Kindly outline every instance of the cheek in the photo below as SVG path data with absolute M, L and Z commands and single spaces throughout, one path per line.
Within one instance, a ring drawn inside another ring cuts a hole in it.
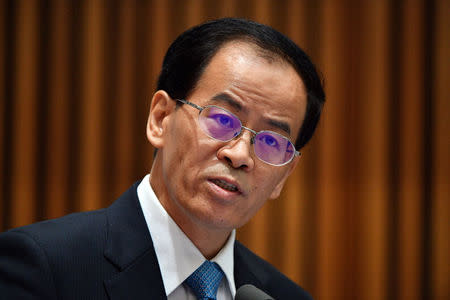
M 177 135 L 173 134 L 169 144 L 165 145 L 164 165 L 165 165 L 164 171 L 166 182 L 172 182 L 173 188 L 184 193 L 195 194 L 197 183 L 196 181 L 205 165 L 210 161 L 212 156 L 214 156 L 214 150 L 211 144 L 211 140 L 200 137 L 199 139 L 198 133 L 180 129 Z
M 250 193 L 250 197 L 249 201 L 245 204 L 244 203 L 245 207 L 242 207 L 238 210 L 244 213 L 241 217 L 241 221 L 244 220 L 246 221 L 241 224 L 243 225 L 247 223 L 260 209 L 268 200 L 278 181 L 272 176 L 266 176 L 258 181 L 257 179 L 257 184 L 253 184 Z
M 246 204 L 243 205 L 236 210 L 231 217 L 234 219 L 235 227 L 238 228 L 248 223 L 260 209 L 266 202 L 267 198 L 262 198 L 255 187 L 253 194 L 250 198 L 251 199 L 247 199 Z
M 171 165 L 171 170 L 174 171 L 185 165 L 189 161 L 189 157 L 191 156 L 195 146 L 194 143 L 193 135 L 189 129 L 194 124 L 180 122 L 176 118 L 171 126 L 167 142 L 164 146 L 167 151 L 166 160 L 167 165 Z
M 260 175 L 255 177 L 255 180 L 251 190 L 252 194 L 257 195 L 261 199 L 268 199 L 271 195 L 274 190 L 278 185 L 281 181 L 285 174 L 285 171 L 278 170 L 274 171 L 273 169 L 270 170 L 261 170 Z M 275 166 L 270 168 L 276 168 Z

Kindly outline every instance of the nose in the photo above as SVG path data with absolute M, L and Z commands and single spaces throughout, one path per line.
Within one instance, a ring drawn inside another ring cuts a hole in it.
M 234 168 L 238 169 L 242 169 L 246 171 L 252 170 L 254 166 L 254 160 L 252 156 L 251 149 L 251 143 L 252 133 L 248 131 L 244 131 L 241 135 L 232 140 L 228 142 L 222 147 L 217 151 L 217 156 L 220 160 L 224 160 Z

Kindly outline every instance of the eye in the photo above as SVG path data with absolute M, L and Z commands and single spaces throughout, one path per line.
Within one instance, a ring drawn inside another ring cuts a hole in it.
M 229 128 L 234 128 L 233 119 L 233 118 L 225 114 L 215 114 L 210 116 L 210 118 L 214 120 L 216 123 L 222 127 Z
M 266 145 L 270 147 L 278 148 L 279 144 L 275 137 L 274 137 L 270 135 L 264 134 L 266 135 L 262 135 L 259 139 L 261 141 Z

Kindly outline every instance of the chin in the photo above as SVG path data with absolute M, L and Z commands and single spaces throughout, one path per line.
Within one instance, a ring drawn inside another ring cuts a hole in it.
M 214 214 L 210 214 L 204 215 L 204 214 L 198 218 L 200 222 L 212 229 L 214 229 L 224 231 L 231 231 L 239 226 L 235 220 L 231 220 L 227 218 L 221 218 L 220 215 Z

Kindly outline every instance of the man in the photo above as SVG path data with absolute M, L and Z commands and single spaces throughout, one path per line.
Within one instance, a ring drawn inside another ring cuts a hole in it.
M 315 68 L 305 53 L 287 38 L 270 27 L 241 19 L 222 19 L 203 24 L 188 30 L 175 40 L 165 56 L 156 92 L 153 96 L 146 131 L 149 142 L 158 150 L 150 174 L 133 186 L 107 209 L 76 214 L 12 230 L 0 235 L 0 297 L 8 299 L 196 299 L 234 299 L 238 287 L 250 283 L 277 299 L 311 299 L 307 293 L 274 268 L 235 240 L 235 229 L 245 224 L 267 200 L 278 197 L 287 178 L 298 163 L 300 150 L 311 137 L 317 124 L 325 96 Z

